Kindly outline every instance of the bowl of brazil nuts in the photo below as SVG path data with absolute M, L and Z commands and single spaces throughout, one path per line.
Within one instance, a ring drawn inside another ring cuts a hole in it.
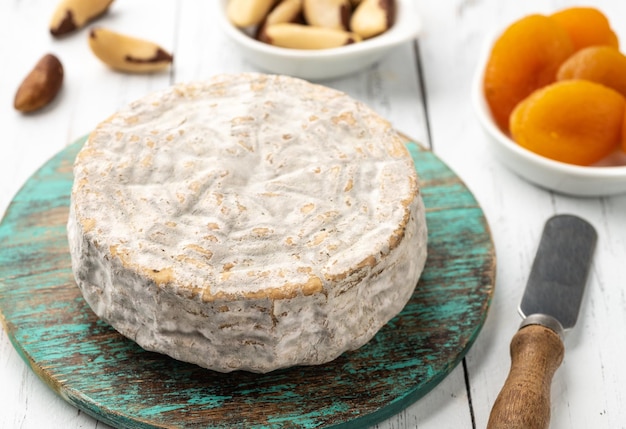
M 323 80 L 347 75 L 366 69 L 381 59 L 394 47 L 417 37 L 420 29 L 420 23 L 414 0 L 247 0 L 220 0 L 217 5 L 220 24 L 225 32 L 237 45 L 249 62 L 266 72 L 289 75 L 310 80 Z

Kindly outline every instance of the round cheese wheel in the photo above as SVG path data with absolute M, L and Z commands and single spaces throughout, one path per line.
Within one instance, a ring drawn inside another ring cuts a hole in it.
M 262 373 L 289 366 L 322 364 L 366 344 L 380 328 L 401 311 L 412 294 L 425 263 L 427 235 L 425 217 L 415 169 L 402 137 L 380 115 L 342 92 L 294 78 L 259 74 L 218 75 L 206 81 L 181 84 L 150 94 L 115 113 L 92 132 L 76 159 L 67 234 L 76 282 L 88 304 L 99 317 L 144 348 L 221 372 L 243 370 Z

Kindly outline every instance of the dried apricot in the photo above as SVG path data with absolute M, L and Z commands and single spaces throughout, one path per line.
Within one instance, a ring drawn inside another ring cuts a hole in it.
M 509 128 L 509 116 L 516 105 L 534 91 L 556 80 L 556 73 L 560 65 L 574 52 L 571 40 L 565 30 L 553 20 L 543 15 L 529 15 L 511 24 L 494 43 L 486 66 L 483 83 L 485 96 L 495 121 L 503 131 L 508 132 Z
M 613 47 L 607 46 L 593 46 L 582 49 L 575 53 L 562 64 L 557 73 L 557 80 L 582 79 L 588 80 L 605 85 L 616 90 L 626 97 L 626 56 Z
M 622 131 L 621 140 L 621 147 L 622 151 L 626 152 L 626 114 L 625 116 L 622 124 L 622 128 L 621 133 Z
M 585 80 L 572 80 L 554 83 L 533 93 L 516 107 L 511 116 L 510 124 L 512 137 L 519 145 L 547 158 L 578 165 L 590 165 L 600 160 L 615 150 L 620 143 L 626 105 L 626 99 L 619 93 L 605 86 Z
M 600 10 L 590 7 L 571 7 L 557 12 L 549 16 L 553 19 L 567 31 L 573 43 L 575 51 L 589 46 L 600 45 L 608 45 L 619 49 L 619 42 L 617 37 L 611 28 L 607 18 Z

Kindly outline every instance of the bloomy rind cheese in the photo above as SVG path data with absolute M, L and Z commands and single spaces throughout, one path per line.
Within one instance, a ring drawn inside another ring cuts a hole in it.
M 322 364 L 367 343 L 409 300 L 425 263 L 427 238 L 424 209 L 413 164 L 402 140 L 388 122 L 361 103 L 341 92 L 293 78 L 258 74 L 219 75 L 206 82 L 182 84 L 149 95 L 127 106 L 95 128 L 77 158 L 68 225 L 68 236 L 75 278 L 87 302 L 98 316 L 144 348 L 221 372 L 240 370 L 266 372 L 290 366 Z

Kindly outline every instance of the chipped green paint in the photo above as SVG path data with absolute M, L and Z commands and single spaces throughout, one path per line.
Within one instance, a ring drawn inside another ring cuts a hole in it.
M 13 200 L 0 226 L 0 311 L 5 328 L 17 351 L 38 375 L 68 402 L 110 425 L 122 428 L 228 428 L 235 427 L 258 428 L 360 428 L 374 424 L 402 410 L 432 389 L 459 363 L 474 341 L 484 322 L 494 289 L 495 255 L 487 223 L 475 199 L 458 177 L 433 154 L 410 142 L 408 146 L 419 170 L 429 229 L 429 254 L 426 269 L 411 300 L 400 315 L 383 328 L 371 342 L 357 351 L 346 353 L 331 363 L 317 367 L 298 367 L 261 375 L 240 372 L 220 374 L 143 350 L 96 318 L 83 300 L 72 278 L 65 228 L 72 178 L 71 165 L 84 140 L 80 140 L 58 154 L 30 178 Z

